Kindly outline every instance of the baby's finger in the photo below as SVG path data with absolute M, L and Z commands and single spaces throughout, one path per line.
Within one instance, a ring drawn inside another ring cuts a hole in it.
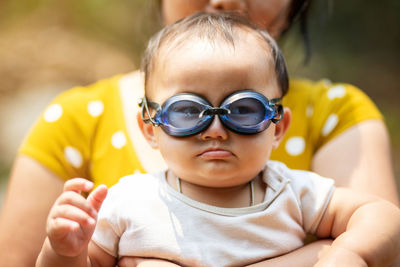
M 73 178 L 75 179 L 71 179 L 65 182 L 64 187 L 64 192 L 67 191 L 73 191 L 79 193 L 82 191 L 83 192 L 89 192 L 93 187 L 93 182 L 90 181 L 83 178 Z
M 55 208 L 52 211 L 51 215 L 50 220 L 55 220 L 58 218 L 63 218 L 69 220 L 74 221 L 83 227 L 91 226 L 96 224 L 96 220 L 91 215 L 84 211 L 74 206 L 70 205 L 60 205 Z
M 74 232 L 80 228 L 80 224 L 75 221 L 64 218 L 55 218 L 51 220 L 50 220 L 47 227 L 47 234 L 52 238 L 56 239 L 61 238 L 65 236 L 69 233 Z
M 89 195 L 87 200 L 94 209 L 98 212 L 103 202 L 106 197 L 108 190 L 108 188 L 104 185 L 100 185 Z
M 83 210 L 95 218 L 97 214 L 97 211 L 92 207 L 90 202 L 86 200 L 83 196 L 75 192 L 70 191 L 66 191 L 68 192 L 65 192 L 57 199 L 56 204 L 59 205 L 71 205 Z

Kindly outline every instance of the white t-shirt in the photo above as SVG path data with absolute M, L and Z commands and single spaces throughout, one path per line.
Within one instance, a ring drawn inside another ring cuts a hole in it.
M 307 233 L 314 233 L 329 202 L 334 190 L 333 180 L 321 177 L 314 173 L 289 169 L 281 162 L 269 161 L 263 173 L 263 180 L 267 186 L 264 202 L 256 205 L 242 208 L 220 208 L 195 201 L 176 191 L 166 181 L 165 172 L 150 174 L 137 174 L 125 177 L 110 189 L 107 197 L 99 213 L 97 226 L 92 240 L 108 253 L 116 257 L 129 256 L 148 257 L 165 259 L 187 266 L 242 266 L 284 254 L 302 246 Z

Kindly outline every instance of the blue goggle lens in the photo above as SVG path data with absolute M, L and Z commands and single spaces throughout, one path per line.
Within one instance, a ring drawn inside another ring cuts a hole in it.
M 204 110 L 204 106 L 199 103 L 193 101 L 185 100 L 181 100 L 171 104 L 165 112 L 166 121 L 174 127 L 177 128 L 189 128 L 196 127 L 201 121 L 200 116 L 203 110 Z
M 265 117 L 265 109 L 263 104 L 259 101 L 253 98 L 245 98 L 233 102 L 230 104 L 225 106 L 225 108 L 231 111 L 230 114 L 225 115 L 232 122 L 236 124 L 240 125 L 244 127 L 250 127 L 255 125 L 263 121 Z

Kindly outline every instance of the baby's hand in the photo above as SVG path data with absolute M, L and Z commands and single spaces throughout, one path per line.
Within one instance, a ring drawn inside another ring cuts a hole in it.
M 89 192 L 93 187 L 93 183 L 87 180 L 80 178 L 76 178 L 67 181 L 64 186 L 64 191 L 56 201 L 49 213 L 46 230 L 51 245 L 55 253 L 61 256 L 75 257 L 79 255 L 87 249 L 90 240 L 95 228 L 97 218 L 97 214 L 107 194 L 107 187 L 103 185 L 98 187 L 85 199 L 80 192 Z

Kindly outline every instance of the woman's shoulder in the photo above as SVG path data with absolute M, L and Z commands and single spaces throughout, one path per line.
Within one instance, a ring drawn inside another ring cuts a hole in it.
M 121 108 L 120 82 L 130 75 L 116 75 L 110 78 L 104 79 L 90 85 L 74 87 L 60 94 L 49 104 L 30 130 L 20 148 L 19 152 L 35 159 L 64 179 L 72 177 L 88 177 L 97 182 L 113 184 L 97 177 L 112 177 L 107 179 L 112 180 L 126 173 L 132 168 L 126 163 L 114 169 L 107 169 L 102 167 L 104 163 L 99 160 L 115 160 L 122 163 L 121 158 L 129 154 L 129 146 L 125 145 L 126 134 L 120 132 L 124 127 Z M 112 146 L 104 141 L 111 140 Z M 122 144 L 126 147 L 126 151 L 122 149 Z M 96 177 L 91 177 L 94 172 Z M 96 163 L 94 158 L 100 162 Z
M 321 124 L 330 116 L 337 117 L 346 122 L 347 126 L 369 119 L 381 119 L 382 116 L 374 103 L 365 92 L 353 85 L 346 83 L 333 83 L 326 79 L 315 81 L 304 79 L 294 79 L 290 81 L 290 88 L 288 93 L 283 100 L 283 104 L 287 106 L 293 110 L 297 117 L 306 117 L 312 119 L 322 119 Z
M 309 169 L 311 165 L 311 161 L 314 153 L 325 144 L 351 127 L 363 121 L 375 119 L 382 119 L 382 115 L 371 99 L 361 90 L 355 86 L 345 83 L 333 83 L 326 79 L 315 81 L 307 79 L 300 79 L 296 78 L 290 80 L 290 88 L 287 95 L 283 98 L 283 105 L 291 110 L 292 114 L 291 126 L 286 134 L 282 143 L 272 155 L 273 159 L 281 160 L 293 168 Z
M 290 80 L 290 87 L 288 92 L 288 96 L 291 97 L 292 95 L 308 97 L 309 98 L 316 98 L 321 97 L 325 95 L 331 99 L 336 98 L 343 96 L 347 93 L 351 96 L 355 94 L 358 95 L 358 94 L 365 95 L 365 93 L 359 88 L 353 85 L 348 83 L 336 82 L 332 82 L 331 80 L 327 79 L 314 80 L 302 78 L 294 78 Z
M 92 118 L 100 118 L 100 115 L 107 113 L 111 114 L 120 113 L 113 109 L 121 109 L 121 93 L 120 88 L 123 86 L 128 87 L 124 84 L 129 83 L 129 87 L 135 87 L 135 83 L 137 83 L 139 87 L 141 80 L 135 77 L 139 75 L 135 72 L 124 75 L 120 74 L 107 78 L 102 79 L 94 83 L 84 86 L 77 86 L 63 92 L 56 97 L 52 102 L 49 107 L 56 106 L 60 109 L 62 109 L 63 114 L 70 117 L 71 119 L 80 121 Z
M 56 100 L 61 101 L 74 101 L 83 102 L 87 98 L 99 97 L 103 98 L 111 94 L 116 91 L 112 89 L 117 89 L 119 85 L 119 81 L 125 76 L 120 74 L 114 76 L 102 79 L 88 85 L 82 85 L 76 86 L 70 89 L 63 92 L 56 97 Z
M 335 114 L 344 119 L 354 120 L 355 123 L 368 119 L 381 119 L 381 115 L 377 107 L 367 94 L 357 87 L 351 84 L 345 83 L 334 83 L 327 79 L 324 79 L 316 81 L 305 79 L 294 79 L 290 81 L 290 88 L 287 96 L 284 100 L 289 107 L 297 105 L 300 102 L 307 106 L 305 114 L 306 116 L 308 112 L 309 117 L 321 117 L 322 113 L 328 116 Z
M 76 124 L 84 126 L 87 128 L 87 123 L 92 124 L 97 124 L 97 122 L 100 118 L 104 117 L 104 113 L 110 113 L 110 107 L 111 109 L 115 106 L 114 102 L 119 100 L 119 81 L 122 79 L 123 75 L 117 75 L 112 77 L 103 79 L 89 85 L 83 86 L 77 86 L 63 92 L 54 98 L 45 110 L 43 116 L 45 121 L 48 116 L 49 120 L 53 122 L 50 118 L 55 111 L 60 114 L 59 118 L 56 122 L 71 124 Z

